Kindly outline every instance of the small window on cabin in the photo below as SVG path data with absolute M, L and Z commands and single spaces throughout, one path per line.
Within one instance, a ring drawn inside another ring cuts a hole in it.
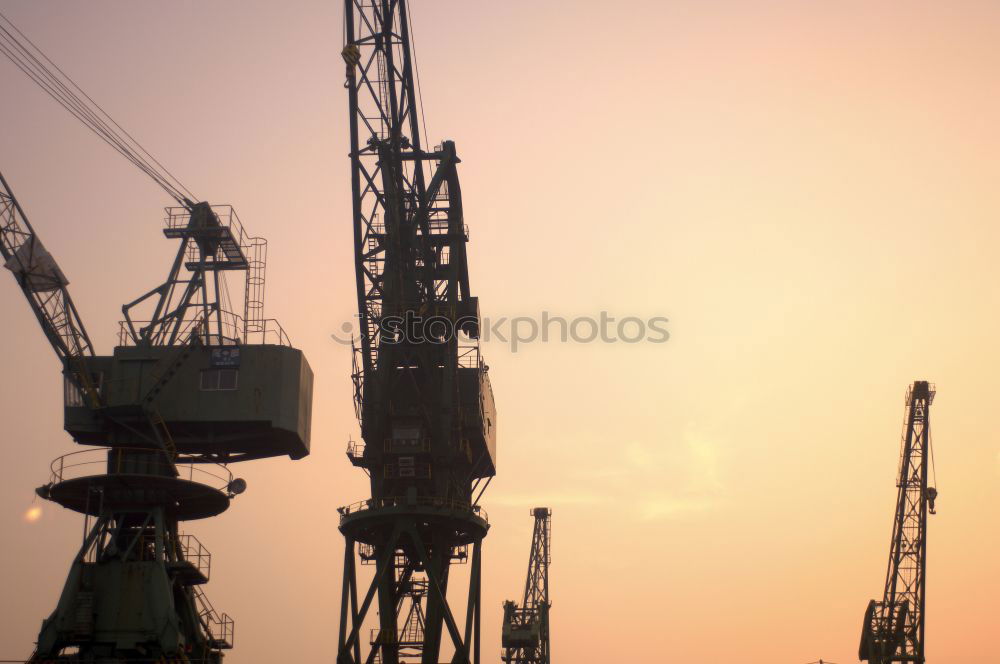
M 69 375 L 64 375 L 64 405 L 67 407 L 80 407 L 87 406 L 88 402 L 80 388 L 77 384 Z M 90 385 L 99 397 L 103 392 L 103 371 L 96 373 L 92 373 L 90 379 Z
M 201 371 L 201 378 L 200 389 L 203 391 L 209 391 L 236 390 L 238 386 L 238 370 L 234 369 L 209 369 Z

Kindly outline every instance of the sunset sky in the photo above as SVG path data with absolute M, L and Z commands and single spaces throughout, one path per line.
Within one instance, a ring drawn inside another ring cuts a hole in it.
M 498 407 L 499 470 L 483 501 L 493 525 L 484 548 L 484 662 L 499 662 L 501 602 L 522 592 L 535 504 L 553 508 L 552 635 L 555 664 L 614 662 L 793 664 L 855 661 L 864 608 L 882 592 L 892 519 L 904 393 L 914 379 L 937 383 L 932 418 L 939 500 L 929 527 L 927 646 L 928 664 L 1000 663 L 995 643 L 1000 591 L 1000 435 L 993 426 L 1000 351 L 1000 187 L 1000 2 L 984 1 L 574 0 L 410 0 L 430 142 L 451 138 L 458 148 L 473 289 L 487 317 L 667 317 L 668 343 L 529 342 L 516 350 L 494 338 L 484 345 Z M 273 459 L 233 467 L 250 486 L 221 517 L 187 525 L 213 554 L 209 598 L 237 620 L 232 664 L 334 661 L 343 550 L 335 508 L 367 497 L 367 480 L 343 455 L 348 439 L 360 437 L 353 412 L 350 351 L 330 338 L 356 310 L 352 249 L 347 100 L 342 59 L 342 3 L 327 0 L 172 2 L 0 0 L 0 9 L 199 197 L 233 205 L 249 231 L 269 238 L 266 314 L 279 319 L 316 374 L 312 455 L 301 461 Z M 70 289 L 100 352 L 112 351 L 123 304 L 164 280 L 176 245 L 161 234 L 162 208 L 172 201 L 4 60 L 0 59 L 0 169 L 71 283 Z M 62 385 L 57 361 L 11 276 L 0 270 L 0 413 L 4 421 L 0 481 L 0 567 L 5 599 L 0 629 L 0 659 L 24 658 L 55 603 L 81 537 L 82 517 L 34 497 L 53 457 L 79 449 L 62 430 Z

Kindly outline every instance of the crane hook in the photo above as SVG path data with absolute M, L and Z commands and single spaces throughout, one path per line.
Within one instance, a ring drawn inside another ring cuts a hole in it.
M 346 64 L 346 78 L 344 87 L 348 88 L 354 78 L 355 73 L 355 69 L 360 63 L 361 55 L 360 48 L 355 44 L 349 44 L 344 47 L 341 54 Z

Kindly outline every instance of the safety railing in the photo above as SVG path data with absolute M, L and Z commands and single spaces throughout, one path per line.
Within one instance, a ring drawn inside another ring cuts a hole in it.
M 172 551 L 171 558 L 176 558 L 178 562 L 184 562 L 188 563 L 207 580 L 210 578 L 211 564 L 211 554 L 194 535 L 186 534 L 181 534 L 174 538 L 169 535 L 164 535 L 164 544 L 168 551 Z M 151 534 L 141 536 L 140 559 L 145 560 L 155 560 L 154 546 L 156 541 L 156 535 Z
M 135 448 L 117 447 L 113 448 L 95 448 L 71 453 L 58 457 L 51 462 L 49 482 L 53 485 L 71 480 L 110 474 L 121 474 L 172 477 L 197 483 L 228 493 L 234 477 L 225 465 L 214 463 L 203 463 L 179 459 L 173 464 L 169 462 L 162 451 L 148 448 Z
M 231 649 L 234 644 L 234 620 L 227 614 L 217 612 L 205 593 L 200 587 L 196 586 L 193 589 L 200 619 L 207 631 L 212 641 L 212 647 L 219 649 Z
M 449 233 L 450 229 L 450 219 L 436 217 L 428 219 L 428 235 L 445 235 Z M 377 236 L 385 236 L 386 230 L 384 222 L 373 222 L 371 225 L 370 234 Z M 461 229 L 466 240 L 469 240 L 469 225 L 463 224 Z
M 481 518 L 488 523 L 488 515 L 482 507 L 465 502 L 425 496 L 418 496 L 414 499 L 403 496 L 392 496 L 394 497 L 374 498 L 357 502 L 337 509 L 341 516 L 341 522 L 350 515 L 370 510 L 397 507 L 417 506 L 468 512 Z
M 270 345 L 291 346 L 290 340 L 282 327 L 276 319 L 263 319 L 252 321 L 249 326 L 243 317 L 234 313 L 223 311 L 220 315 L 223 330 L 226 335 L 239 340 L 244 344 L 259 345 Z
M 179 324 L 177 331 L 177 345 L 183 345 L 191 342 L 196 338 L 201 338 L 204 342 L 205 334 L 202 324 L 202 315 L 183 321 Z M 118 346 L 136 346 L 136 336 L 140 335 L 144 329 L 151 325 L 152 321 L 147 320 L 141 321 L 119 321 Z
M 462 368 L 483 368 L 484 364 L 479 345 L 473 345 L 458 346 L 458 366 Z
M 428 230 L 430 235 L 447 235 L 450 231 L 451 224 L 449 219 L 445 218 L 433 218 L 428 220 Z M 462 230 L 465 239 L 469 239 L 469 226 L 463 223 Z
M 346 453 L 349 458 L 350 459 L 354 460 L 363 458 L 365 447 L 365 443 L 362 441 L 349 440 L 348 443 Z
M 211 554 L 197 538 L 190 534 L 180 534 L 177 538 L 177 545 L 184 560 L 194 566 L 206 579 L 210 579 L 211 563 Z
M 243 226 L 234 209 L 229 205 L 211 205 L 211 209 L 218 223 L 218 227 L 228 230 L 234 241 L 241 247 L 247 246 L 252 238 L 246 233 Z M 182 230 L 188 227 L 191 219 L 191 211 L 186 207 L 175 206 L 165 208 L 166 216 L 164 220 L 165 228 L 169 230 Z
M 207 324 L 203 324 L 201 317 L 183 321 L 176 336 L 178 345 L 188 344 L 197 338 L 203 345 L 210 346 L 238 344 L 292 346 L 289 337 L 276 319 L 254 320 L 249 327 L 244 318 L 232 312 L 220 311 Z M 153 321 L 130 321 L 121 321 L 119 325 L 118 346 L 136 346 L 136 339 L 132 332 L 133 325 L 138 333 Z

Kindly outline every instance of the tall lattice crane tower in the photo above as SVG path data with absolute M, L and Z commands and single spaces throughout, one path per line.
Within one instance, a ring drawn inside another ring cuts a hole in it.
M 478 501 L 496 470 L 496 416 L 488 370 L 479 353 L 479 305 L 470 290 L 466 245 L 469 238 L 464 219 L 454 143 L 448 140 L 429 150 L 424 147 L 406 0 L 346 0 L 344 58 L 349 102 L 354 245 L 360 337 L 355 353 L 355 398 L 364 444 L 349 443 L 348 459 L 370 476 L 371 498 L 340 509 L 345 548 L 338 651 L 338 664 L 398 664 L 403 656 L 437 664 L 445 649 L 454 664 L 480 663 L 481 547 L 490 525 Z M 470 579 L 461 613 L 449 599 L 458 589 L 449 579 L 452 564 L 470 564 Z M 359 602 L 357 563 L 374 567 L 371 581 Z M 366 622 L 377 599 L 377 626 L 365 635 Z
M 935 513 L 936 488 L 929 485 L 929 472 L 933 466 L 933 454 L 931 445 L 930 408 L 935 395 L 934 386 L 925 381 L 915 381 L 907 392 L 900 464 L 897 484 L 898 492 L 884 593 L 881 601 L 871 600 L 865 612 L 858 659 L 875 664 L 887 664 L 891 662 L 915 662 L 921 664 L 925 661 L 925 606 L 927 527 L 927 515 Z
M 541 507 L 533 509 L 531 513 L 534 518 L 534 528 L 525 587 L 521 606 L 512 600 L 504 602 L 504 620 L 502 630 L 502 661 L 506 664 L 550 664 L 551 654 L 549 613 L 551 605 L 549 594 L 548 572 L 551 561 L 551 509 Z

